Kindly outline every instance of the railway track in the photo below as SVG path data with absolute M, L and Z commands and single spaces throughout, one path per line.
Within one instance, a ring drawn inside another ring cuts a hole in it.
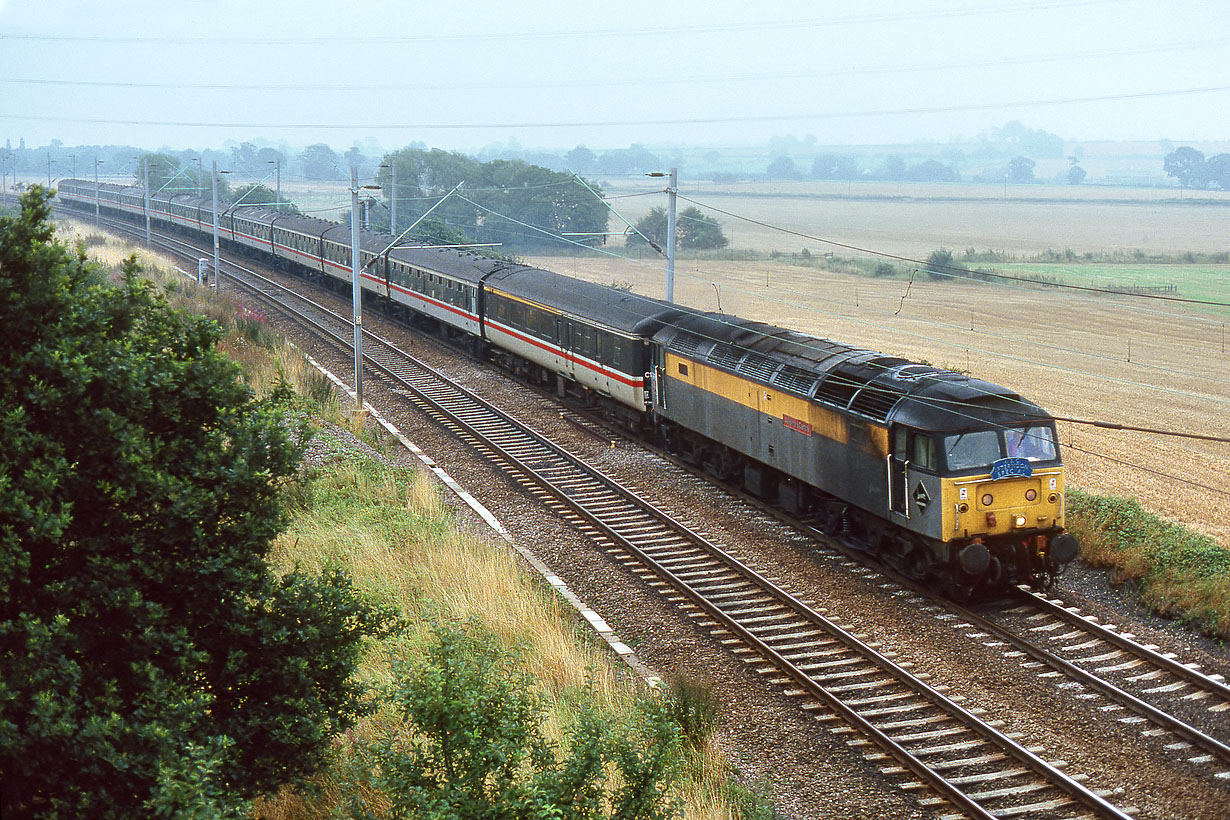
M 1065 775 L 1062 761 L 1050 762 L 959 703 L 960 696 L 948 697 L 881 650 L 737 561 L 727 551 L 691 527 L 660 512 L 654 506 L 398 349 L 370 337 L 368 351 L 372 365 L 416 406 L 488 456 L 528 490 L 574 522 L 719 637 L 736 654 L 804 701 L 803 707 L 825 722 L 843 721 L 862 737 L 849 741 L 853 746 L 878 745 L 884 772 L 906 789 L 929 791 L 919 802 L 970 817 L 1126 817 L 1132 809 L 1119 809 L 1082 783 L 1083 777 Z M 350 321 L 322 308 L 302 304 L 294 312 L 348 350 Z M 286 288 L 259 276 L 254 291 L 284 307 Z M 245 270 L 229 263 L 232 275 Z

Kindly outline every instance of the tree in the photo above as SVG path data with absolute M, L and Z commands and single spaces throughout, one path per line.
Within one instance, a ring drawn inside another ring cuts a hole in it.
M 927 160 L 909 169 L 906 175 L 907 179 L 918 182 L 951 182 L 959 180 L 959 176 L 954 169 L 936 160 Z
M 221 333 L 215 322 L 174 311 L 128 260 L 119 285 L 107 284 L 83 257 L 52 241 L 49 196 L 37 187 L 22 199 L 20 216 L 0 220 L 0 317 L 10 341 L 0 351 L 0 683 L 0 811 L 5 817 L 94 818 L 237 816 L 243 801 L 300 780 L 322 766 L 332 738 L 365 712 L 364 690 L 351 679 L 363 638 L 388 628 L 389 614 L 369 607 L 339 570 L 316 578 L 297 571 L 278 578 L 265 563 L 271 540 L 287 520 L 280 487 L 295 472 L 301 452 L 276 405 L 256 402 L 238 378 L 237 368 L 214 349 Z
M 680 246 L 685 249 L 714 249 L 726 247 L 728 242 L 717 220 L 704 214 L 697 207 L 691 206 L 684 209 L 677 217 L 680 224 Z
M 397 167 L 398 224 L 409 225 L 461 182 L 467 183 L 460 196 L 450 197 L 431 214 L 451 231 L 464 233 L 471 242 L 498 242 L 507 246 L 532 247 L 561 243 L 556 237 L 562 233 L 600 234 L 606 230 L 609 212 L 603 202 L 568 173 L 558 172 L 520 160 L 498 159 L 484 163 L 463 154 L 438 150 L 404 149 L 385 156 L 376 176 L 387 200 L 391 193 L 391 168 Z M 387 227 L 391 214 L 382 208 L 373 223 L 378 227 Z M 588 186 L 601 195 L 601 188 L 589 181 Z
M 258 150 L 254 143 L 244 142 L 237 146 L 231 148 L 232 164 L 249 169 L 254 168 L 257 162 L 258 156 Z
M 825 153 L 816 156 L 813 161 L 811 172 L 813 178 L 825 180 L 847 180 L 858 179 L 861 174 L 854 156 Z
M 298 157 L 303 166 L 304 176 L 309 179 L 329 180 L 343 179 L 342 162 L 336 153 L 327 144 L 319 143 L 308 146 Z
M 243 206 L 264 204 L 273 205 L 279 201 L 276 191 L 260 183 L 252 183 L 236 188 L 230 201 L 239 203 Z M 297 206 L 283 195 L 281 202 L 283 206 L 282 210 L 288 213 L 299 213 Z
M 1026 183 L 1034 180 L 1034 168 L 1036 164 L 1033 160 L 1022 155 L 1018 155 L 1009 161 L 1007 171 L 1009 181 L 1016 183 Z
M 930 278 L 936 280 L 948 278 L 960 272 L 963 268 L 955 259 L 952 251 L 944 248 L 933 250 L 928 256 L 924 270 Z
M 628 149 L 616 149 L 605 153 L 598 159 L 598 169 L 600 173 L 613 175 L 652 170 L 661 170 L 662 162 L 658 157 L 639 144 L 631 144 Z
M 770 179 L 800 179 L 801 175 L 793 159 L 785 155 L 779 155 L 771 161 L 766 171 Z
M 676 226 L 678 249 L 711 249 L 725 247 L 728 241 L 716 220 L 706 215 L 694 206 L 689 206 L 677 215 Z M 645 246 L 645 236 L 664 252 L 667 245 L 667 214 L 664 208 L 656 207 L 636 223 L 637 233 L 629 234 L 627 244 L 632 247 Z
M 901 180 L 905 178 L 907 171 L 905 162 L 900 156 L 890 155 L 885 160 L 878 173 L 879 177 L 890 180 Z
M 1224 190 L 1230 190 L 1230 154 L 1222 153 L 1209 158 L 1206 163 L 1205 170 L 1209 181 Z
M 1078 164 L 1072 164 L 1069 169 L 1066 176 L 1069 184 L 1076 185 L 1082 183 L 1087 176 L 1087 172 Z
M 143 163 L 147 171 L 150 194 L 158 193 L 172 195 L 189 192 L 181 189 L 195 189 L 192 179 L 185 174 L 179 174 L 180 164 L 176 158 L 164 153 L 144 153 L 134 171 L 135 185 L 140 186 L 144 184 L 143 171 Z
M 1181 146 L 1165 156 L 1163 166 L 1164 171 L 1169 175 L 1177 178 L 1182 185 L 1189 187 L 1203 187 L 1209 178 L 1204 154 L 1198 150 L 1187 146 Z
M 565 156 L 565 160 L 570 168 L 579 171 L 588 171 L 594 168 L 597 163 L 597 156 L 589 149 L 583 145 L 577 145 L 574 149 L 570 150 Z

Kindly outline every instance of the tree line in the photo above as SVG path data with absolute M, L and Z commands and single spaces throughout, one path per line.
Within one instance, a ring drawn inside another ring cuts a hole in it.
M 1163 162 L 1163 169 L 1168 175 L 1177 179 L 1183 186 L 1193 188 L 1207 188 L 1215 186 L 1223 190 L 1230 190 L 1230 153 L 1221 153 L 1208 158 L 1200 151 L 1189 146 L 1182 146 L 1167 154 Z

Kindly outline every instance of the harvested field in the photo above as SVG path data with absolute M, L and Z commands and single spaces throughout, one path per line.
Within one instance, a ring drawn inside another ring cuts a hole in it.
M 1222 252 L 1228 250 L 1227 227 L 1230 223 L 1230 191 L 1187 192 L 1185 201 L 1175 189 L 1128 189 L 1079 186 L 871 183 L 786 183 L 734 185 L 688 181 L 680 186 L 680 208 L 700 202 L 701 210 L 718 219 L 733 247 L 796 253 L 806 246 L 812 253 L 845 250 L 730 217 L 710 209 L 719 209 L 809 236 L 922 260 L 935 248 L 994 250 L 1016 255 L 1033 255 L 1050 250 L 1099 253 L 1143 249 L 1153 253 Z M 664 207 L 666 196 L 636 196 L 612 202 L 622 215 L 634 223 L 653 207 Z M 617 184 L 605 188 L 609 196 L 655 189 L 638 181 L 635 189 Z
M 1059 416 L 1230 437 L 1230 381 L 1223 324 L 1229 317 L 1201 313 L 1181 305 L 1129 297 L 961 282 L 877 280 L 782 264 L 680 260 L 676 281 L 676 300 L 705 309 L 722 311 L 800 329 L 814 334 L 961 371 L 1013 388 Z M 1061 422 L 1059 428 L 1072 483 L 1087 491 L 1133 497 L 1158 514 L 1206 533 L 1230 547 L 1230 445 L 1117 431 Z M 613 259 L 555 259 L 530 260 L 560 272 L 603 283 L 627 282 L 638 292 L 661 298 L 664 266 Z

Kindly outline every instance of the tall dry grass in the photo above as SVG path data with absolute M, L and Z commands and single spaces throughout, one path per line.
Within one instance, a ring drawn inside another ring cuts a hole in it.
M 562 743 L 582 697 L 601 709 L 620 713 L 631 709 L 639 692 L 629 672 L 613 665 L 609 653 L 585 637 L 577 615 L 550 591 L 528 579 L 513 552 L 497 542 L 484 541 L 459 529 L 440 499 L 438 486 L 428 473 L 385 465 L 345 449 L 323 448 L 333 453 L 299 495 L 293 523 L 276 543 L 272 561 L 283 570 L 295 565 L 310 571 L 341 565 L 372 596 L 399 607 L 410 626 L 398 640 L 369 648 L 361 674 L 372 686 L 389 686 L 393 662 L 421 660 L 435 622 L 482 621 L 505 645 L 521 647 L 521 666 L 537 681 L 549 703 L 544 732 L 553 742 Z M 685 817 L 712 820 L 741 816 L 758 799 L 731 784 L 731 768 L 708 732 L 683 763 L 686 776 L 677 793 L 686 805 Z M 361 752 L 362 742 L 405 731 L 386 708 L 363 722 L 339 747 L 340 767 L 316 783 L 317 797 L 310 801 L 286 793 L 261 804 L 262 816 L 282 820 L 320 816 L 336 809 L 349 784 L 339 781 Z

